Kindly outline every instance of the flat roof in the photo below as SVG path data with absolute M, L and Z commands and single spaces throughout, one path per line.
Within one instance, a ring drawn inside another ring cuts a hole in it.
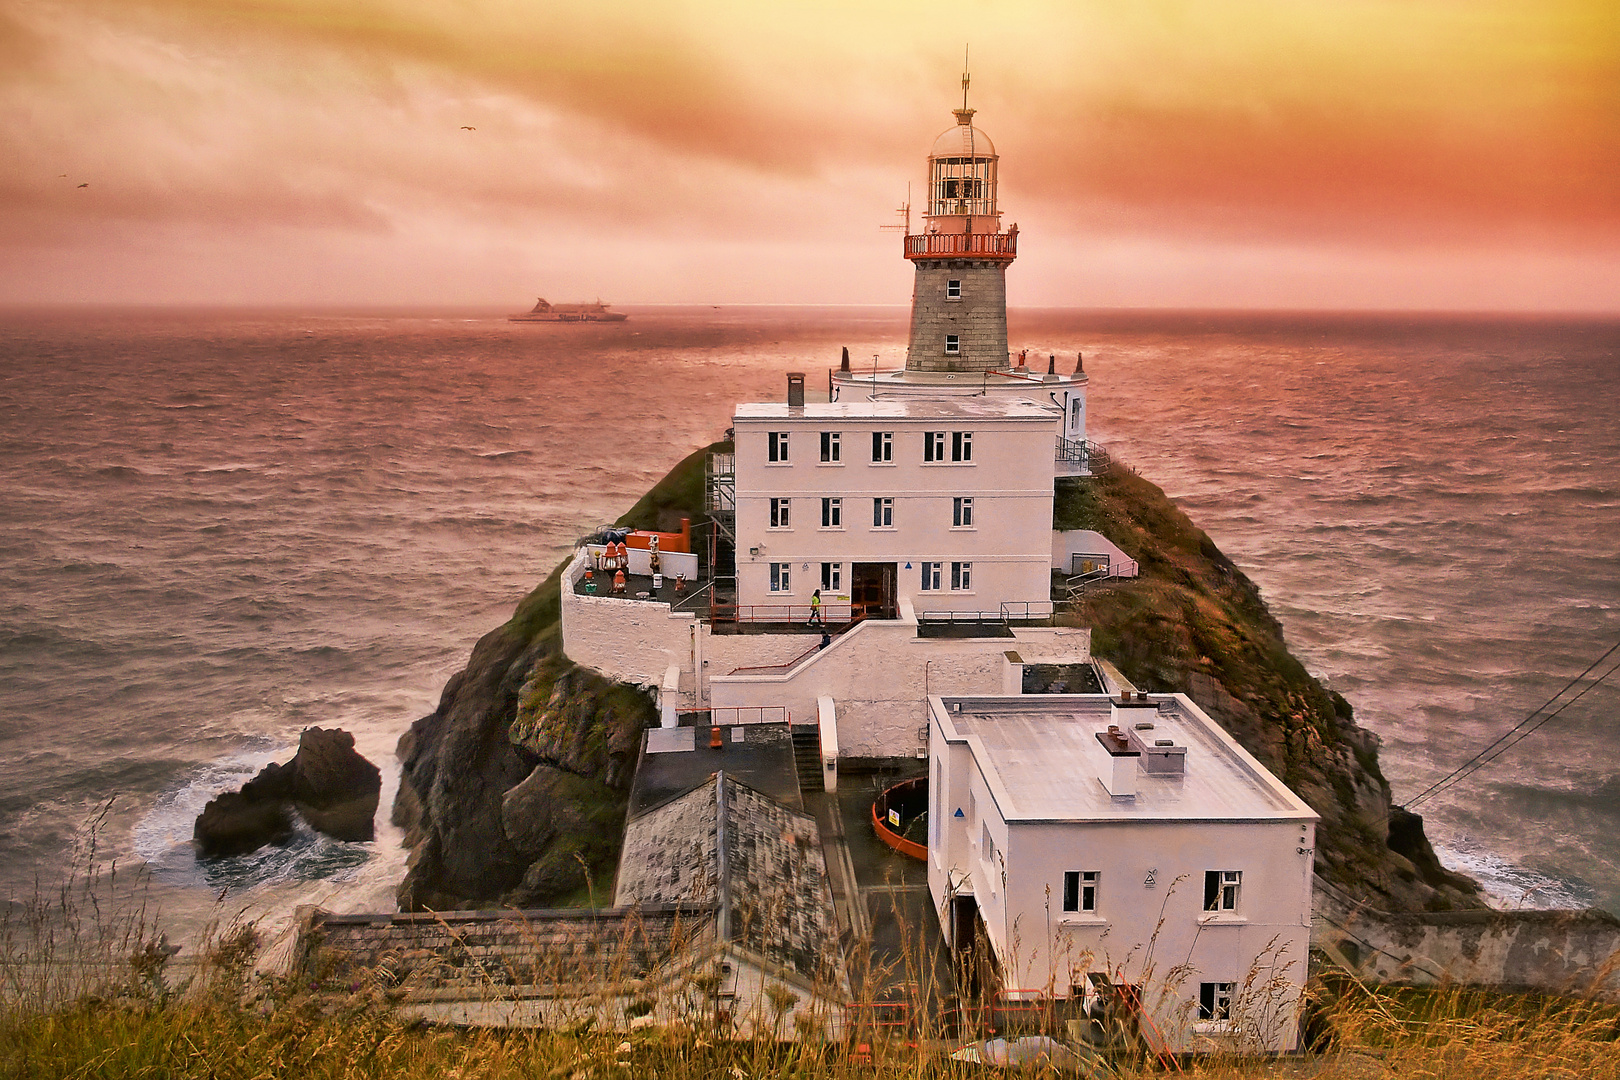
M 1135 798 L 1113 798 L 1099 778 L 1111 770 L 1110 754 L 1095 736 L 1110 724 L 1110 699 L 1104 695 L 1042 695 L 933 698 L 930 707 L 948 742 L 967 743 L 1005 821 L 1242 820 L 1278 819 L 1316 820 L 1318 815 L 1184 695 L 1149 695 L 1157 709 L 1130 709 L 1127 730 L 1138 722 L 1153 722 L 1153 731 L 1139 733 L 1149 745 L 1165 738 L 1186 749 L 1184 775 L 1151 775 L 1144 767 L 1137 770 Z
M 1058 407 L 1035 400 L 1011 400 L 977 396 L 952 396 L 933 398 L 899 398 L 808 403 L 803 406 L 789 406 L 784 402 L 762 402 L 740 403 L 735 406 L 734 420 L 895 420 L 918 419 L 1041 420 L 1050 423 Z

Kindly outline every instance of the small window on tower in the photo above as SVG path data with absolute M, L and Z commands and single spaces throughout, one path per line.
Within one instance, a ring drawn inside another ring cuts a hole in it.
M 946 291 L 946 297 L 949 299 L 960 299 L 962 295 L 962 290 L 961 281 L 956 279 L 947 280 Z
M 947 355 L 960 355 L 960 340 L 959 335 L 952 334 L 945 337 L 945 346 L 944 350 Z

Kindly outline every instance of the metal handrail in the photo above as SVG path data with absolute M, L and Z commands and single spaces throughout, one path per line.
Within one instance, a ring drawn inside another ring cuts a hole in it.
M 818 642 L 792 660 L 781 663 L 766 665 L 754 665 L 744 666 L 732 669 L 727 675 L 736 675 L 744 672 L 785 674 L 807 658 L 822 650 L 822 645 Z
M 906 257 L 942 255 L 975 255 L 1011 259 L 1017 255 L 1017 234 L 1015 230 L 1004 233 L 928 233 L 907 235 L 904 239 L 904 253 Z
M 1051 617 L 1054 613 L 1052 601 L 1048 600 L 1039 601 L 1003 601 L 1000 606 L 1000 619 L 1005 622 L 1017 619 L 1024 621 Z M 1035 608 L 1043 608 L 1042 613 L 1036 615 Z M 1022 614 L 1016 613 L 1022 608 Z
M 711 604 L 711 618 L 715 621 L 796 623 L 808 623 L 812 608 L 807 604 L 767 605 Z M 821 607 L 818 622 L 825 625 L 846 624 L 855 620 L 853 605 L 824 603 Z
M 686 596 L 670 604 L 670 611 L 680 610 L 682 606 L 695 600 L 705 592 L 713 589 L 716 582 L 712 579 Z

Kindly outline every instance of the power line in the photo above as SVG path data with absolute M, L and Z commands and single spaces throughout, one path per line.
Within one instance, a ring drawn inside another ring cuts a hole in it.
M 1564 702 L 1550 713 L 1545 711 L 1620 649 L 1619 640 L 1578 675 L 1573 678 L 1547 701 L 1467 761 L 1420 793 L 1406 804 L 1409 809 L 1413 808 L 1466 778 L 1494 761 L 1578 701 L 1620 669 L 1620 660 L 1572 698 Z

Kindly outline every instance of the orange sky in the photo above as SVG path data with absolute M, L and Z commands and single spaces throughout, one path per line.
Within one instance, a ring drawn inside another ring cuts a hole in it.
M 10 0 L 0 6 L 0 301 L 529 304 L 534 296 L 638 302 L 906 303 L 911 275 L 888 223 L 957 100 L 962 43 L 972 44 L 973 103 L 1002 156 L 1002 208 L 1022 233 L 1008 288 L 1013 305 L 1620 310 L 1620 5 L 1611 0 L 1180 0 L 886 3 L 626 3 L 601 7 L 494 0 Z

